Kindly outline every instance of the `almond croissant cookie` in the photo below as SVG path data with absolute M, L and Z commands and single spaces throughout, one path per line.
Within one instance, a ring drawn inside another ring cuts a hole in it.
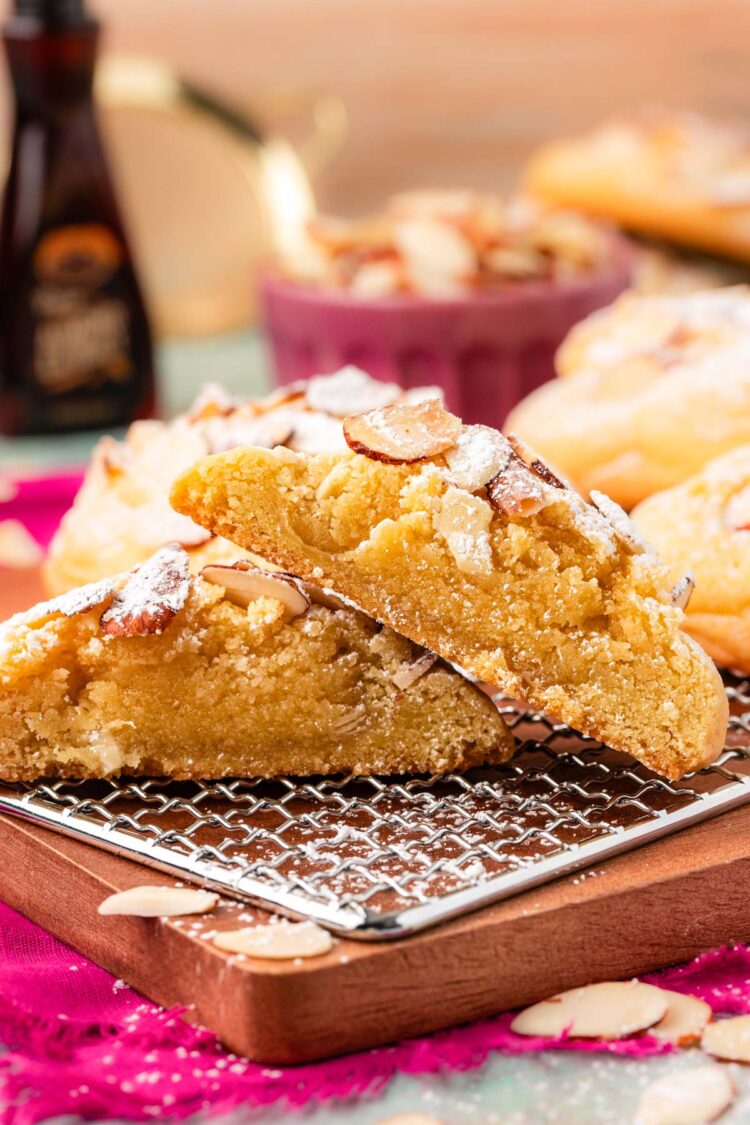
M 529 193 L 550 204 L 574 208 L 615 222 L 632 231 L 750 263 L 750 151 L 747 130 L 689 113 L 663 110 L 606 123 L 584 136 L 552 142 L 544 147 L 531 159 L 525 182 Z
M 133 423 L 122 443 L 106 436 L 96 447 L 79 494 L 52 541 L 44 569 L 45 586 L 51 595 L 129 569 L 171 540 L 181 543 L 190 555 L 193 574 L 208 562 L 237 559 L 239 550 L 169 508 L 168 493 L 174 479 L 200 457 L 243 445 L 284 446 L 309 452 L 334 452 L 345 448 L 340 421 L 345 415 L 378 407 L 405 397 L 398 385 L 379 382 L 352 366 L 331 375 L 319 376 L 256 401 L 236 401 L 217 386 L 208 386 L 189 411 L 170 422 L 144 421 Z M 406 395 L 440 395 L 436 388 L 423 388 Z
M 664 560 L 674 568 L 674 575 L 692 570 L 697 586 L 687 609 L 684 627 L 704 648 L 717 663 L 750 673 L 750 445 L 746 445 L 712 461 L 699 473 L 675 488 L 654 495 L 636 508 L 632 515 L 639 528 L 658 549 Z
M 316 602 L 304 584 L 291 576 L 255 570 L 249 563 L 207 567 L 202 577 L 190 577 L 188 554 L 176 544 L 165 547 L 134 572 L 76 589 L 13 618 L 0 627 L 0 778 L 29 781 L 40 776 L 101 777 L 124 773 L 190 778 L 291 774 L 438 772 L 507 759 L 514 741 L 491 700 L 453 669 L 365 615 L 330 598 Z
M 627 509 L 653 493 L 684 481 L 715 456 L 750 440 L 750 288 L 735 287 L 677 296 L 626 296 L 577 325 L 562 346 L 556 360 L 561 377 L 533 392 L 511 412 L 506 425 L 540 451 L 585 494 L 592 489 L 604 491 Z
M 595 496 L 599 510 L 588 505 L 524 447 L 486 426 L 464 426 L 435 401 L 414 406 L 398 405 L 345 420 L 344 431 L 353 453 L 335 456 L 306 456 L 283 450 L 244 449 L 200 461 L 176 483 L 171 497 L 177 510 L 322 587 L 332 586 L 391 626 L 472 673 L 673 778 L 714 760 L 724 744 L 728 705 L 717 670 L 697 645 L 681 632 L 680 591 L 670 596 L 666 567 L 637 539 L 625 514 L 604 496 Z

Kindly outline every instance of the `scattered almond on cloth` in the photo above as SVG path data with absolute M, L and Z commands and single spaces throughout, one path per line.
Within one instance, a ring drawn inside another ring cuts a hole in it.
M 167 917 L 210 913 L 219 902 L 219 895 L 200 889 L 143 885 L 112 894 L 100 903 L 98 909 L 99 915 L 120 915 L 146 918 L 155 917 Z
M 720 1020 L 709 1024 L 703 1033 L 701 1041 L 701 1047 L 706 1053 L 725 1060 L 739 1062 L 750 1063 L 750 1015 L 745 1015 Z
M 652 1027 L 666 1016 L 668 1009 L 668 994 L 659 988 L 633 980 L 625 982 L 603 982 L 567 991 L 540 1002 L 520 1012 L 511 1023 L 511 1030 L 517 1034 L 529 1036 L 558 1037 L 564 1035 L 580 1038 L 605 1038 L 618 1039 Z
M 725 1069 L 710 1064 L 690 1070 L 681 1070 L 664 1076 L 655 1081 L 644 1090 L 636 1111 L 635 1125 L 699 1125 L 716 1120 L 731 1104 L 735 1096 L 736 1090 L 731 1077 Z

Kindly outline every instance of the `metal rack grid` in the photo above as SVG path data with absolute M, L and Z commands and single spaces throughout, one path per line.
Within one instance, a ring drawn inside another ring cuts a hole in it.
M 538 714 L 504 702 L 500 707 L 520 743 L 512 762 L 444 777 L 241 780 L 206 783 L 171 783 L 157 780 L 125 779 L 101 782 L 58 781 L 0 787 L 0 809 L 217 890 L 293 916 L 312 919 L 344 936 L 371 940 L 401 937 L 528 889 L 750 801 L 750 678 L 725 677 L 732 712 L 724 755 L 712 766 L 672 784 L 639 764 Z

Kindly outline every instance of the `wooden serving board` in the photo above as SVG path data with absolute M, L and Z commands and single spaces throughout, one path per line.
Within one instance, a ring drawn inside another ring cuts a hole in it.
M 750 810 L 747 806 L 598 866 L 405 940 L 374 945 L 337 939 L 330 954 L 299 963 L 231 959 L 203 935 L 265 917 L 261 911 L 225 900 L 214 914 L 197 919 L 164 920 L 98 916 L 97 904 L 110 893 L 142 883 L 165 884 L 173 881 L 158 872 L 13 817 L 0 816 L 0 898 L 162 1005 L 191 1005 L 191 1018 L 212 1028 L 230 1049 L 265 1063 L 290 1063 L 326 1057 L 430 1031 L 528 1003 L 563 989 L 602 979 L 623 978 L 688 958 L 713 945 L 750 938 Z M 34 576 L 12 583 L 0 573 L 0 616 L 29 603 Z

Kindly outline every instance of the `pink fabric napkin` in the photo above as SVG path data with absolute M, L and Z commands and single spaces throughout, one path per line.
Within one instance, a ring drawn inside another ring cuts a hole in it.
M 42 548 L 47 547 L 64 513 L 71 505 L 84 477 L 80 469 L 64 473 L 27 479 L 7 478 L 8 489 L 11 494 L 10 499 L 0 501 L 0 519 L 15 519 L 23 523 Z M 4 495 L 5 489 L 1 489 L 0 495 Z M 7 482 L 3 476 L 2 485 Z
M 204 1108 L 218 1114 L 240 1105 L 260 1107 L 280 1103 L 298 1107 L 312 1100 L 355 1098 L 378 1090 L 397 1073 L 447 1073 L 476 1067 L 494 1050 L 517 1054 L 549 1048 L 643 1056 L 669 1052 L 671 1048 L 647 1036 L 612 1043 L 524 1038 L 511 1033 L 509 1013 L 454 1029 L 324 1062 L 293 1067 L 271 1067 L 249 1062 L 224 1050 L 210 1031 L 187 1024 L 178 1010 L 166 1011 L 151 1003 L 11 909 L 0 904 L 0 1041 L 9 1048 L 0 1058 L 0 1096 L 5 1104 L 0 1117 L 3 1125 L 32 1125 L 48 1117 L 71 1113 L 87 1118 L 119 1118 L 137 1121 L 168 1117 L 178 1121 Z M 718 1013 L 750 1013 L 750 950 L 744 945 L 703 954 L 691 963 L 643 978 L 668 988 L 700 996 Z

